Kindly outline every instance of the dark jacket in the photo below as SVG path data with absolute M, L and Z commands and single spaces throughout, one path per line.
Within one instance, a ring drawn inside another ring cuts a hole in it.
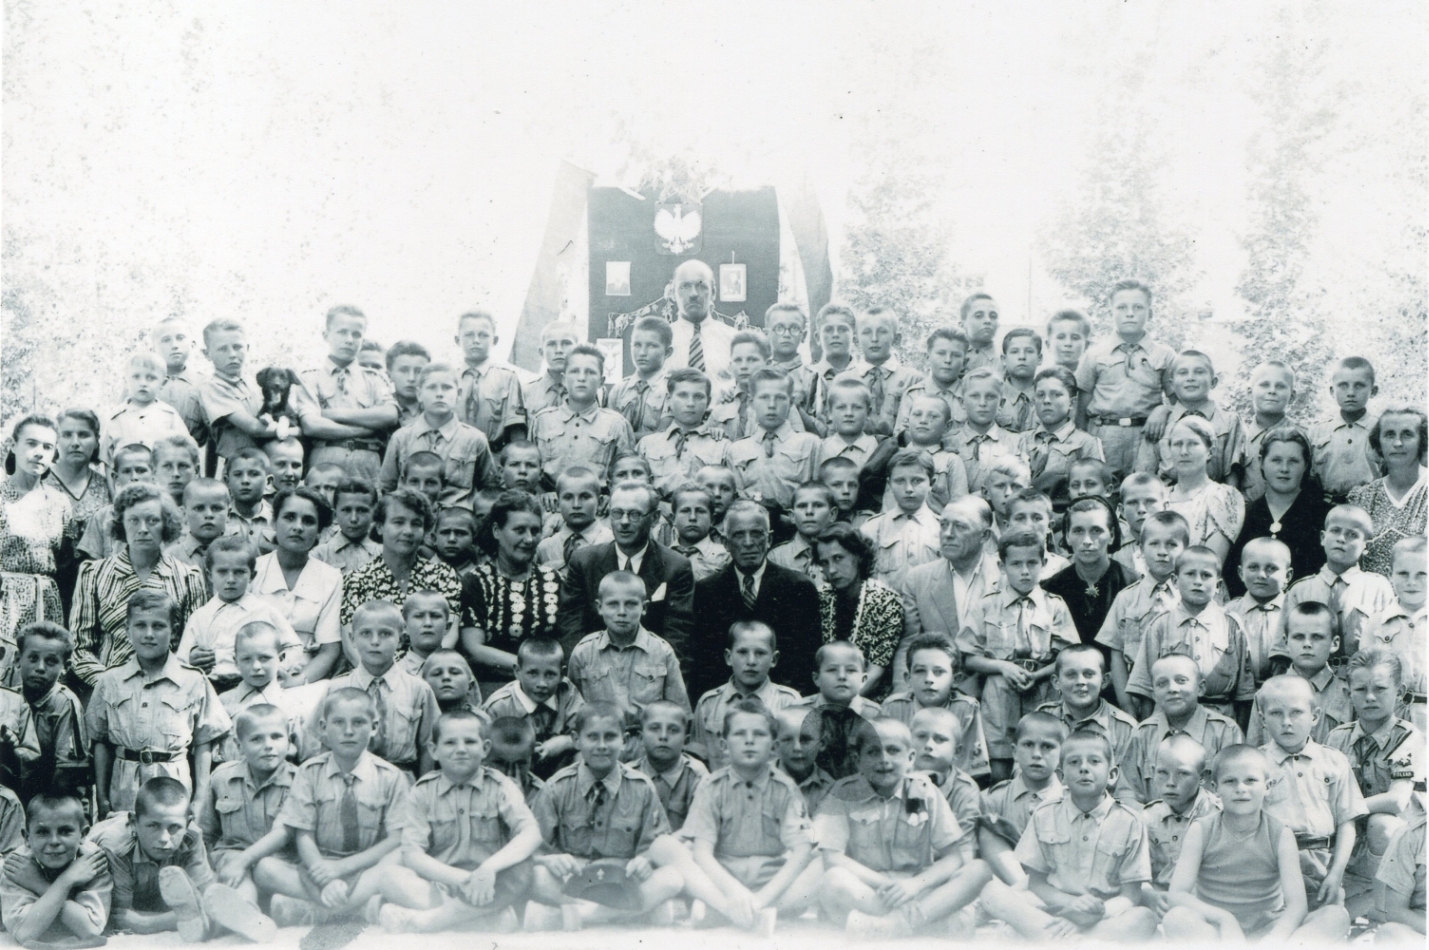
M 683 661 L 692 630 L 694 579 L 689 560 L 651 539 L 638 574 L 646 584 L 647 604 L 643 626 L 667 641 Z M 598 544 L 576 549 L 567 565 L 565 581 L 562 586 L 557 618 L 558 633 L 568 659 L 575 645 L 586 635 L 605 629 L 597 609 L 597 596 L 600 579 L 619 569 L 616 543 Z
M 745 606 L 733 564 L 696 584 L 695 595 L 695 633 L 687 649 L 689 660 L 686 679 L 692 699 L 729 680 L 730 671 L 724 659 L 730 625 L 741 620 L 757 620 L 769 625 L 777 634 L 779 658 L 769 678 L 806 696 L 813 692 L 814 654 L 822 642 L 818 594 L 809 577 L 766 561 L 757 599 L 752 609 Z

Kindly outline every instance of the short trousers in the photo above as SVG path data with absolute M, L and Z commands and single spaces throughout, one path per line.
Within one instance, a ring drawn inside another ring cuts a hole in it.
M 719 863 L 747 888 L 757 890 L 769 882 L 786 862 L 785 856 L 759 856 L 737 857 L 716 856 Z
M 529 894 L 535 864 L 530 859 L 498 872 L 493 885 L 493 898 L 491 902 L 475 909 L 483 911 L 492 911 L 499 910 L 525 898 Z M 457 901 L 470 905 L 461 887 L 457 886 L 434 882 L 433 886 L 442 896 L 444 900 Z

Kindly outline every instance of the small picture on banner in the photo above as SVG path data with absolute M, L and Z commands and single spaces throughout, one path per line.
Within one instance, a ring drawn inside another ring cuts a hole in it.
M 719 277 L 720 291 L 719 298 L 721 302 L 745 302 L 747 294 L 746 269 L 747 265 L 743 263 L 731 263 L 719 265 Z
M 631 261 L 607 261 L 606 266 L 606 296 L 631 296 Z

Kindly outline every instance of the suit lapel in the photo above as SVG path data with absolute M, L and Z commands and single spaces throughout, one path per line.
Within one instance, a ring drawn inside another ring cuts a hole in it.
M 931 597 L 943 621 L 944 627 L 952 636 L 960 632 L 959 617 L 951 566 L 946 559 L 940 559 L 942 569 L 931 580 Z

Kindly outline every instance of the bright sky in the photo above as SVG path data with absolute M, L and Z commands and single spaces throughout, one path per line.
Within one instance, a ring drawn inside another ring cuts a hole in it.
M 963 273 L 981 273 L 1012 321 L 1026 319 L 1030 268 L 1033 317 L 1065 303 L 1035 260 L 1036 239 L 1079 178 L 1089 120 L 1119 59 L 1151 52 L 1142 106 L 1163 116 L 1167 198 L 1195 234 L 1205 279 L 1196 295 L 1222 312 L 1235 309 L 1246 135 L 1260 122 L 1250 78 L 1275 5 L 1207 2 L 719 3 L 191 3 L 165 0 L 138 5 L 7 4 L 3 203 L 7 261 L 45 270 L 60 315 L 108 311 L 126 323 L 178 302 L 197 322 L 237 315 L 271 338 L 316 351 L 320 313 L 335 302 L 355 302 L 369 313 L 376 338 L 449 339 L 456 314 L 483 304 L 513 325 L 526 293 L 559 161 L 567 159 L 609 177 L 621 172 L 620 127 L 657 147 L 709 155 L 739 184 L 776 183 L 804 170 L 814 176 L 836 236 L 852 167 L 849 147 L 872 103 L 892 103 L 915 116 L 910 152 L 944 163 L 952 185 L 942 200 L 956 227 L 952 252 Z M 1350 96 L 1324 184 L 1322 259 L 1345 263 L 1400 247 L 1397 172 L 1414 149 L 1394 136 L 1423 105 L 1425 10 L 1412 0 L 1326 3 L 1315 30 L 1334 38 L 1331 73 Z

